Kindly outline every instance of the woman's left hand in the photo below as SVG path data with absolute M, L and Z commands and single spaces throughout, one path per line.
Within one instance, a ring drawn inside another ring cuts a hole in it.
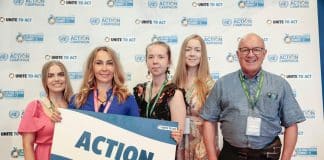
M 178 130 L 173 130 L 171 133 L 171 137 L 175 140 L 177 144 L 179 144 L 183 136 L 183 132 L 182 129 L 176 129 Z

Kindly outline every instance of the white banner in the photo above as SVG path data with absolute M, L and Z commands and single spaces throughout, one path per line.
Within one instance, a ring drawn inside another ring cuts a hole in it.
M 175 159 L 176 142 L 170 136 L 172 130 L 177 128 L 177 123 L 175 122 L 166 121 L 119 115 L 98 113 L 85 111 L 61 109 L 63 119 L 61 123 L 57 123 L 55 127 L 51 157 L 52 160 L 85 159 L 94 159 L 98 160 L 103 159 L 110 159 L 117 160 L 121 159 L 132 160 L 158 160 Z

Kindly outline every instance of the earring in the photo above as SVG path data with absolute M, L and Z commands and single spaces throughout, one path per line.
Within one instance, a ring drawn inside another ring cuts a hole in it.
M 171 79 L 171 77 L 169 67 L 168 67 L 166 71 L 167 76 L 166 77 L 167 80 Z
M 150 72 L 148 70 L 146 77 L 149 81 L 151 78 Z

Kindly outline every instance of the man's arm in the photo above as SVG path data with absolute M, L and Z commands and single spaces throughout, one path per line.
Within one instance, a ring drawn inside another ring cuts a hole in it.
M 208 160 L 217 160 L 217 155 L 218 146 L 215 145 L 215 138 L 217 133 L 216 132 L 217 123 L 212 122 L 208 121 L 205 120 L 203 123 L 203 137 L 205 145 L 206 151 L 207 149 Z M 217 146 L 217 150 L 216 148 Z
M 294 124 L 285 129 L 284 136 L 284 142 L 282 156 L 281 155 L 281 160 L 290 160 L 293 152 L 294 151 L 297 140 L 298 133 L 298 129 L 297 124 Z

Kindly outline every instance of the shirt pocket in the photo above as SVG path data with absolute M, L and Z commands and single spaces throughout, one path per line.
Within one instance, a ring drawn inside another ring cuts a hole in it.
M 260 106 L 260 110 L 263 116 L 267 117 L 271 119 L 277 119 L 277 118 L 279 115 L 279 97 L 277 93 L 275 92 L 269 92 L 264 95 L 262 95 L 262 102 Z

